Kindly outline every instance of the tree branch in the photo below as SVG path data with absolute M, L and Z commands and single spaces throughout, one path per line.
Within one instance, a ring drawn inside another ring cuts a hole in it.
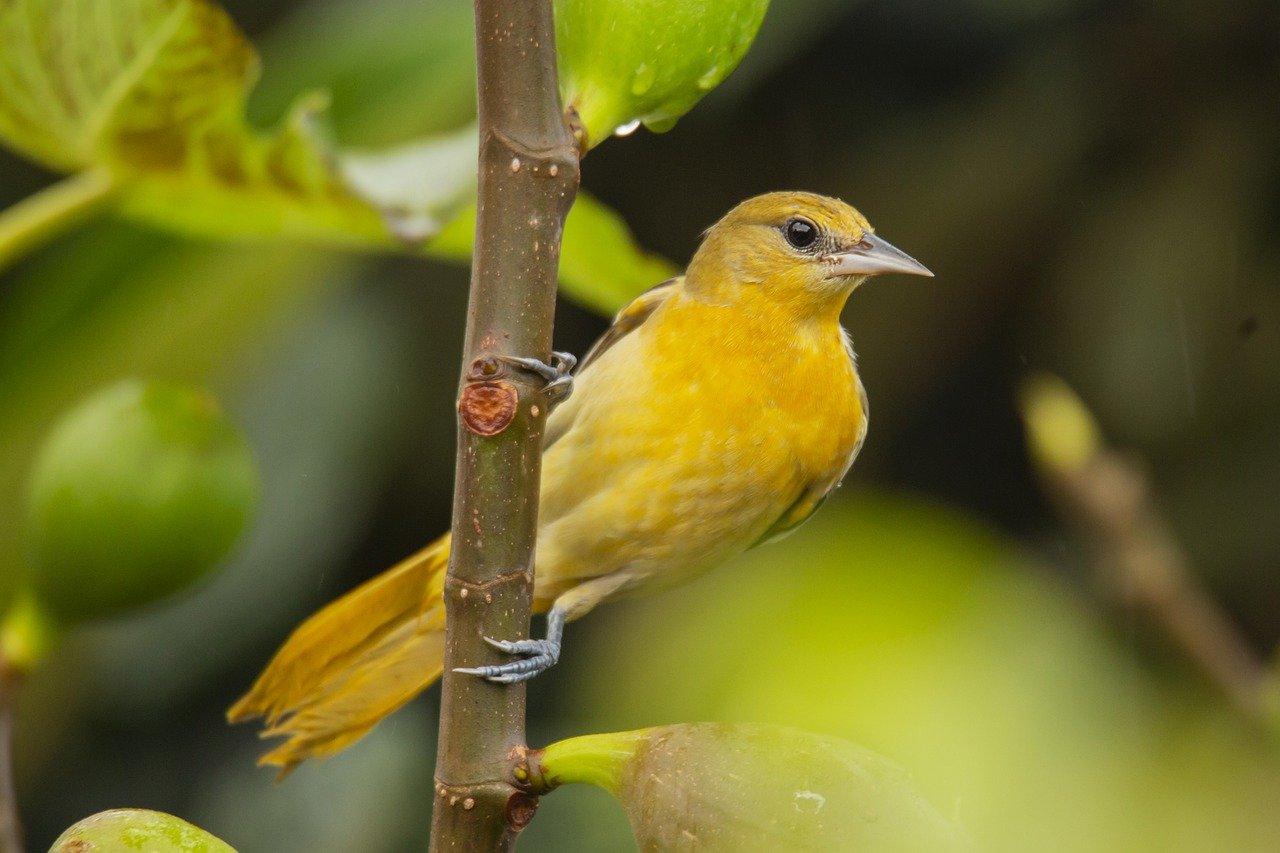
M 1055 478 L 1055 496 L 1059 504 L 1098 548 L 1104 580 L 1125 606 L 1144 613 L 1176 649 L 1182 652 L 1240 713 L 1266 728 L 1274 725 L 1276 706 L 1275 685 L 1267 670 L 1226 613 L 1198 583 L 1181 546 L 1152 501 L 1149 484 L 1139 466 L 1119 453 L 1103 449 L 1078 470 Z
M 1147 473 L 1133 459 L 1106 447 L 1091 413 L 1069 387 L 1056 377 L 1041 375 L 1025 383 L 1020 399 L 1032 456 L 1045 479 L 1051 497 L 1097 549 L 1100 572 L 1109 590 L 1131 609 L 1143 612 L 1176 650 L 1180 651 L 1243 715 L 1268 730 L 1274 728 L 1280 706 L 1277 682 L 1230 618 L 1198 582 L 1181 545 L 1154 500 Z
M 558 260 L 564 219 L 574 199 L 578 181 L 578 152 L 559 103 L 551 0 L 475 0 L 480 141 L 477 226 L 460 397 L 452 554 L 445 587 L 447 627 L 431 850 L 510 850 L 519 831 L 531 819 L 537 800 L 514 784 L 512 763 L 524 750 L 525 686 L 499 685 L 451 671 L 456 667 L 503 662 L 481 637 L 512 639 L 528 636 L 542 432 L 548 406 L 539 381 L 505 368 L 497 357 L 505 354 L 549 359 Z

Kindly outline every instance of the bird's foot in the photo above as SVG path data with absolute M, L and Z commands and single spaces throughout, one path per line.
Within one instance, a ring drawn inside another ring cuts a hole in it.
M 505 664 L 484 666 L 471 668 L 455 668 L 454 672 L 475 675 L 497 683 L 514 683 L 528 680 L 547 670 L 557 662 L 560 654 L 561 645 L 559 639 L 534 639 L 511 641 L 497 640 L 484 636 L 485 642 L 502 652 L 514 655 L 524 655 L 525 657 Z
M 499 360 L 514 368 L 527 371 L 536 375 L 545 382 L 544 389 L 550 406 L 554 407 L 569 397 L 573 388 L 573 371 L 577 363 L 576 356 L 566 352 L 553 352 L 550 365 L 533 357 L 500 356 Z

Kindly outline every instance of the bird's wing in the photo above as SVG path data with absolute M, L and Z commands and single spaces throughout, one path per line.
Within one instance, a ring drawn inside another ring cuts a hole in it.
M 581 360 L 577 371 L 580 375 L 593 362 L 625 336 L 641 326 L 645 320 L 655 312 L 659 306 L 677 290 L 683 281 L 683 277 L 676 277 L 656 285 L 638 296 L 617 313 L 611 325 L 593 345 Z
M 751 548 L 785 537 L 810 518 L 838 486 L 860 452 L 866 438 L 869 420 L 869 407 L 865 389 L 859 377 L 856 383 L 862 414 L 861 426 L 855 443 L 844 469 L 832 480 L 825 480 L 805 488 L 800 495 L 754 543 Z
M 835 486 L 831 483 L 823 483 L 821 486 L 804 490 L 796 501 L 792 503 L 768 529 L 752 544 L 753 548 L 782 538 L 788 535 L 810 518 L 825 501 Z
M 658 284 L 638 296 L 618 312 L 610 326 L 592 346 L 580 361 L 576 371 L 578 377 L 608 350 L 629 334 L 641 326 L 681 285 L 684 277 L 677 277 Z M 553 412 L 544 432 L 544 451 L 548 449 L 572 427 L 581 398 L 572 396 Z

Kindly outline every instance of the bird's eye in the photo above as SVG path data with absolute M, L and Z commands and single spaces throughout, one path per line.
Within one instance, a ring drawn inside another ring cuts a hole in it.
M 812 247 L 818 238 L 818 228 L 814 223 L 802 218 L 793 218 L 786 223 L 783 229 L 784 235 L 787 241 L 792 247 L 802 250 Z

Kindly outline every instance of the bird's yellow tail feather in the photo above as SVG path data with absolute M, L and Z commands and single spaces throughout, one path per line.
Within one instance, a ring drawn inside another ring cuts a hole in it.
M 333 755 L 367 734 L 375 724 L 429 686 L 442 671 L 445 623 L 442 591 L 451 538 L 447 535 L 312 615 L 294 631 L 248 693 L 227 712 L 232 723 L 258 717 L 265 719 L 264 737 L 285 737 L 286 741 L 260 759 L 259 764 L 280 766 L 282 776 L 307 758 Z

